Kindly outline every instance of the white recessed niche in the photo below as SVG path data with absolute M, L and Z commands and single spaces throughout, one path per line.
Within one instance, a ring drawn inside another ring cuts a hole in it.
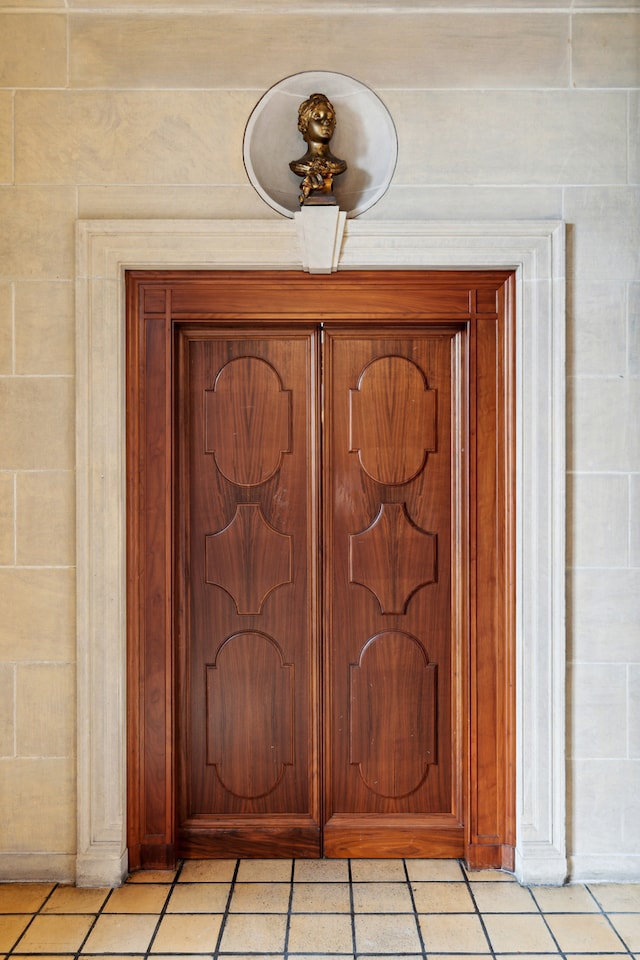
M 301 180 L 289 168 L 289 162 L 305 154 L 306 144 L 297 127 L 298 106 L 313 93 L 324 93 L 335 107 L 337 123 L 331 143 L 332 154 L 347 161 L 347 170 L 334 179 L 334 192 L 340 208 L 350 218 L 358 216 L 375 204 L 387 190 L 396 167 L 398 148 L 395 126 L 387 107 L 371 89 L 349 76 L 325 71 L 308 71 L 285 78 L 270 88 L 261 98 L 250 115 L 245 131 L 243 146 L 244 163 L 250 181 L 264 201 L 283 216 L 293 218 L 300 208 L 298 198 Z

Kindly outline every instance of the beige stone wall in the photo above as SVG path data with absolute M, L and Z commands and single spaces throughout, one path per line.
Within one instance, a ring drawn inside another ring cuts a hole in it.
M 77 218 L 278 218 L 249 185 L 242 164 L 242 134 L 252 108 L 264 91 L 287 75 L 310 69 L 343 72 L 372 87 L 389 107 L 398 129 L 399 163 L 391 188 L 366 219 L 565 219 L 569 226 L 568 612 L 569 616 L 569 851 L 575 875 L 640 876 L 640 427 L 640 194 L 640 6 L 627 2 L 511 2 L 507 14 L 484 2 L 404 3 L 392 17 L 375 1 L 351 13 L 352 4 L 337 0 L 329 17 L 286 0 L 234 14 L 204 3 L 152 6 L 49 0 L 29 7 L 0 0 L 0 603 L 0 848 L 3 876 L 72 875 L 75 845 L 74 402 L 74 223 Z

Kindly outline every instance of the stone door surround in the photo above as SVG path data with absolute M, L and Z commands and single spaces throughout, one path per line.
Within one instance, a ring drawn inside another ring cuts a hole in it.
M 347 220 L 337 269 L 514 269 L 516 273 L 516 757 L 516 874 L 522 882 L 560 884 L 566 879 L 565 820 L 565 312 L 565 260 L 564 225 L 558 221 L 438 222 Z M 124 335 L 126 314 L 124 279 L 126 269 L 302 269 L 303 257 L 295 224 L 291 220 L 255 221 L 79 221 L 77 225 L 76 340 L 77 568 L 78 838 L 76 873 L 77 885 L 116 885 L 126 876 L 126 556 Z

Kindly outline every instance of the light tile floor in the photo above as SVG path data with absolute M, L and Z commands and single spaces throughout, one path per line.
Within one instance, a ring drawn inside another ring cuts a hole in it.
M 176 872 L 140 872 L 119 889 L 82 889 L 56 884 L 0 884 L 0 958 L 44 957 L 59 960 L 122 960 L 290 960 L 389 960 L 395 958 L 439 960 L 456 956 L 465 960 L 531 960 L 640 958 L 640 884 L 581 884 L 562 887 L 520 887 L 510 875 L 495 871 L 469 872 L 457 861 L 415 860 L 214 860 L 182 862 Z

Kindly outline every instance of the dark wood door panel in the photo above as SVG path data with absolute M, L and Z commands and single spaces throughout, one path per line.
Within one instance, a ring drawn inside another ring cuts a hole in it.
M 177 712 L 178 744 L 178 854 L 220 855 L 241 837 L 263 852 L 276 848 L 280 855 L 318 856 L 320 839 L 317 782 L 313 774 L 317 767 L 317 548 L 316 543 L 317 483 L 314 469 L 316 438 L 316 332 L 241 334 L 184 329 L 179 342 L 180 370 L 178 381 L 180 495 L 177 505 L 178 552 L 184 559 L 176 584 L 184 612 L 178 634 L 177 657 L 180 696 Z M 256 835 L 265 818 L 272 818 L 270 837 Z
M 461 757 L 453 754 L 459 739 L 453 695 L 461 696 L 453 670 L 461 658 L 452 629 L 451 553 L 452 443 L 452 425 L 455 369 L 453 345 L 460 332 L 458 326 L 449 331 L 415 331 L 401 335 L 393 330 L 345 331 L 327 329 L 325 363 L 327 405 L 325 411 L 325 671 L 326 683 L 325 754 L 328 759 L 324 848 L 353 856 L 385 855 L 406 843 L 406 818 L 413 818 L 414 850 L 433 856 L 438 824 L 446 828 L 445 849 L 462 853 L 464 834 L 460 805 Z

